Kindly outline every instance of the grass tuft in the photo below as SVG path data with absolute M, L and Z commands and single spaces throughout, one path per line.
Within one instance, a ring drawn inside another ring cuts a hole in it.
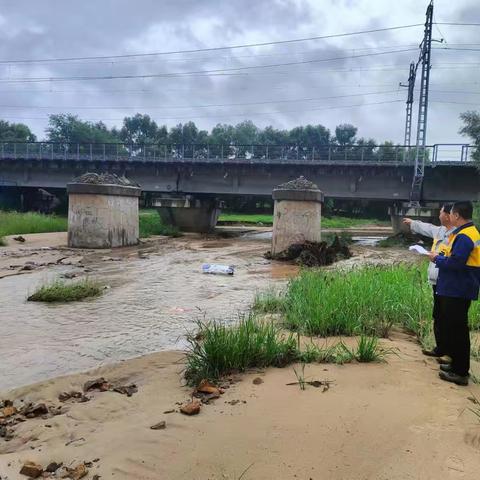
M 0 247 L 8 246 L 7 245 L 7 243 L 4 237 L 0 236 Z
M 252 307 L 253 311 L 260 313 L 281 313 L 285 311 L 285 302 L 284 295 L 277 291 L 272 289 L 263 292 L 257 293 L 255 297 L 254 302 Z
M 141 211 L 139 215 L 139 229 L 141 238 L 147 238 L 151 236 L 157 235 L 161 235 L 173 237 L 180 237 L 181 234 L 177 227 L 172 226 L 163 224 L 159 215 L 157 211 L 153 210 L 148 210 L 144 211 Z
M 35 293 L 28 297 L 28 301 L 46 302 L 50 303 L 57 302 L 69 302 L 81 300 L 86 298 L 99 296 L 105 288 L 97 282 L 87 278 L 78 282 L 70 283 L 58 280 L 46 285 L 41 286 Z
M 198 332 L 194 335 L 188 335 L 187 340 L 189 344 L 185 374 L 185 378 L 189 384 L 196 384 L 203 379 L 214 380 L 233 372 L 240 372 L 253 367 L 284 366 L 296 360 L 298 356 L 296 341 L 293 335 L 284 335 L 276 325 L 271 322 L 260 321 L 252 314 L 251 314 L 240 319 L 238 323 L 230 326 L 217 322 L 198 322 Z

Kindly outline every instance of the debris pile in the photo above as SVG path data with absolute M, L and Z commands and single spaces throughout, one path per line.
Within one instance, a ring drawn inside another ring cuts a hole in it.
M 44 403 L 30 403 L 19 406 L 15 406 L 11 400 L 0 401 L 0 438 L 2 438 L 6 441 L 10 441 L 13 437 L 14 431 L 14 427 L 18 424 L 34 418 L 40 417 L 43 419 L 47 419 L 60 414 L 64 413 L 61 406 L 48 406 Z
M 83 389 L 85 393 L 92 391 L 98 391 L 102 392 L 111 391 L 122 394 L 126 395 L 129 397 L 138 392 L 138 387 L 134 384 L 124 385 L 120 385 L 116 386 L 111 384 L 107 380 L 102 377 L 96 379 L 88 381 L 84 384 Z
M 119 177 L 118 175 L 110 173 L 103 173 L 99 174 L 91 172 L 87 172 L 74 180 L 75 183 L 94 184 L 118 185 L 121 186 L 130 186 L 139 187 L 139 185 L 133 182 L 125 177 Z
M 291 245 L 285 250 L 273 256 L 270 251 L 265 254 L 265 258 L 273 260 L 292 261 L 302 266 L 309 267 L 314 267 L 330 265 L 341 259 L 350 258 L 352 255 L 347 245 L 343 244 L 336 235 L 330 247 L 326 242 L 307 242 Z
M 87 467 L 91 468 L 93 466 L 93 462 L 98 462 L 100 459 L 96 459 L 91 462 L 83 462 L 71 467 L 64 466 L 63 463 L 52 462 L 43 469 L 42 465 L 31 461 L 26 461 L 19 472 L 20 474 L 30 478 L 63 478 L 73 480 L 79 480 L 82 478 L 86 477 L 89 471 Z M 99 475 L 94 475 L 93 479 L 99 479 Z
M 298 178 L 290 181 L 283 184 L 277 186 L 276 189 L 285 190 L 319 190 L 318 186 L 312 182 L 306 179 L 303 175 Z

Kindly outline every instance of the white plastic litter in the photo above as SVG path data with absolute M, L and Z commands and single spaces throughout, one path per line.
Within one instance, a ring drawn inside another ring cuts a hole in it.
M 428 255 L 429 253 L 425 248 L 419 245 L 413 245 L 409 247 L 409 251 L 412 251 L 422 255 Z
M 210 274 L 220 274 L 233 275 L 234 273 L 234 266 L 230 265 L 231 266 L 216 264 L 204 264 L 203 263 L 202 268 L 203 273 Z

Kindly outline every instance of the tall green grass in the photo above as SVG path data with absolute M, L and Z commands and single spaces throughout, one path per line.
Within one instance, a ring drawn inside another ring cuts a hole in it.
M 4 246 L 5 242 L 2 243 L 1 238 L 8 235 L 16 235 L 34 233 L 59 232 L 67 231 L 68 225 L 68 221 L 66 217 L 29 212 L 24 213 L 18 212 L 4 212 L 0 211 L 0 246 Z M 179 230 L 175 227 L 163 224 L 158 213 L 154 210 L 148 210 L 146 211 L 141 211 L 139 217 L 139 225 L 140 237 L 145 238 L 153 235 L 180 236 Z
M 198 323 L 198 332 L 187 337 L 189 345 L 186 362 L 185 377 L 189 384 L 197 384 L 203 379 L 216 379 L 233 372 L 241 372 L 253 367 L 284 366 L 298 359 L 297 341 L 292 334 L 284 335 L 273 322 L 260 321 L 251 313 L 234 325 L 227 325 L 218 322 Z
M 28 301 L 45 302 L 49 303 L 58 302 L 69 302 L 81 300 L 90 297 L 94 297 L 98 296 L 103 292 L 104 288 L 101 284 L 93 280 L 87 278 L 76 282 L 67 282 L 58 280 L 42 286 L 33 294 L 28 297 Z
M 392 325 L 399 322 L 417 334 L 424 329 L 423 322 L 430 317 L 431 305 L 431 292 L 422 271 L 418 267 L 400 266 L 388 268 L 371 267 L 355 270 L 348 273 L 338 272 L 304 271 L 301 275 L 290 282 L 285 298 L 285 322 L 288 328 L 300 331 L 308 335 L 328 336 L 333 335 L 353 335 L 365 333 L 381 336 L 386 336 Z
M 49 215 L 32 212 L 23 213 L 17 212 L 4 212 L 0 211 L 0 237 L 10 235 L 16 235 L 32 233 L 59 232 L 67 231 L 67 219 L 64 217 L 53 215 Z
M 322 228 L 333 229 L 357 227 L 369 224 L 384 225 L 389 225 L 388 222 L 381 221 L 374 219 L 368 219 L 334 216 L 330 217 L 322 217 Z M 271 225 L 273 222 L 273 215 L 269 214 L 248 214 L 226 213 L 222 213 L 219 218 L 220 222 L 251 223 L 257 224 L 262 223 L 266 225 Z
M 159 215 L 157 211 L 153 210 L 147 210 L 145 211 L 141 211 L 139 215 L 139 229 L 141 238 L 146 238 L 155 235 L 162 235 L 174 237 L 178 237 L 182 235 L 181 234 L 177 227 L 163 224 Z
M 426 266 L 396 265 L 388 267 L 372 267 L 360 268 L 346 273 L 338 271 L 305 270 L 297 277 L 291 280 L 284 295 L 279 296 L 270 292 L 257 296 L 253 308 L 260 312 L 282 312 L 286 328 L 311 336 L 357 335 L 366 334 L 386 338 L 392 325 L 401 325 L 418 336 L 421 342 L 427 345 L 432 342 L 432 290 L 426 279 Z M 470 325 L 473 330 L 480 330 L 480 302 L 473 302 L 470 314 Z

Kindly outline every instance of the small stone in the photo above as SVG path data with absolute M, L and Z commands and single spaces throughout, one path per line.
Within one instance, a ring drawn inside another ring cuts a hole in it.
M 88 381 L 84 384 L 83 388 L 84 392 L 87 392 L 95 389 L 103 391 L 105 391 L 109 390 L 110 386 L 106 380 L 102 377 L 92 380 Z
M 69 474 L 69 478 L 72 480 L 79 480 L 84 477 L 88 474 L 88 471 L 85 465 L 82 463 L 73 468 L 69 469 L 68 468 Z
M 52 462 L 46 467 L 45 472 L 54 473 L 60 468 L 62 467 L 63 463 L 60 463 Z
M 202 380 L 197 388 L 197 392 L 208 394 L 216 394 L 220 395 L 220 390 L 215 386 L 211 384 L 206 380 Z
M 70 393 L 66 392 L 63 392 L 59 394 L 58 399 L 59 401 L 64 402 L 70 399 L 72 395 Z
M 114 387 L 113 390 L 115 392 L 126 395 L 130 398 L 133 394 L 138 392 L 138 388 L 135 384 L 131 384 L 129 385 Z
M 37 478 L 43 473 L 43 469 L 42 466 L 34 462 L 28 461 L 26 461 L 21 469 L 19 473 L 22 475 L 32 478 Z
M 202 403 L 197 400 L 192 401 L 192 402 L 182 405 L 180 409 L 181 413 L 191 416 L 191 415 L 195 415 L 199 413 L 201 408 L 201 404 Z
M 4 417 L 9 417 L 16 414 L 17 413 L 17 409 L 13 406 L 6 406 L 1 411 Z
M 264 383 L 264 380 L 262 378 L 258 377 L 257 377 L 253 379 L 252 383 L 256 385 L 259 385 Z
M 161 430 L 166 428 L 166 421 L 162 421 L 156 424 L 151 426 L 150 429 L 155 430 Z
M 41 403 L 37 404 L 31 404 L 29 405 L 24 409 L 22 413 L 28 418 L 33 418 L 48 414 L 49 412 L 48 408 L 47 407 L 44 403 Z
M 18 237 L 13 237 L 13 241 L 14 240 L 18 242 L 24 243 L 25 242 L 25 238 L 22 236 L 16 236 Z

